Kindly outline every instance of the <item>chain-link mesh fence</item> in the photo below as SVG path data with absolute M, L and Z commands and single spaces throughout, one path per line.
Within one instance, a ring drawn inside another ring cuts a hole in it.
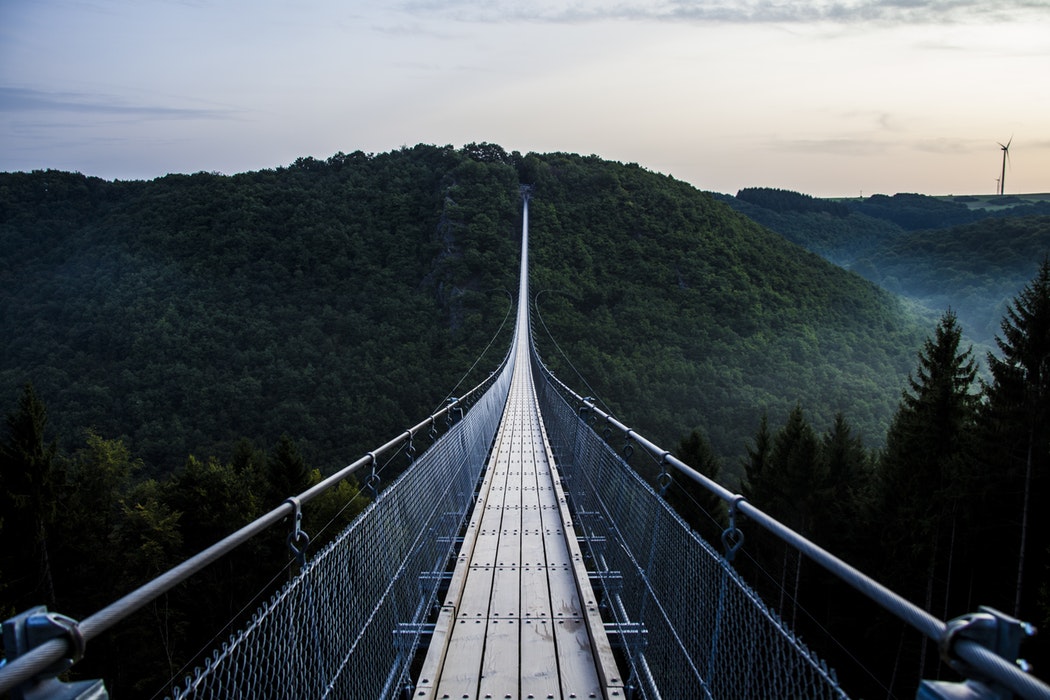
M 630 684 L 644 698 L 844 698 L 833 671 L 804 645 L 737 574 L 730 564 L 696 533 L 606 443 L 541 375 L 538 389 L 545 426 L 578 523 L 577 528 L 591 554 L 596 579 L 605 581 L 603 607 L 620 632 L 631 674 Z
M 440 580 L 468 510 L 506 402 L 513 363 L 508 364 L 494 384 L 464 417 L 417 459 L 414 465 L 384 491 L 353 523 L 304 566 L 303 570 L 254 615 L 249 624 L 209 657 L 174 694 L 174 698 L 393 698 L 408 681 L 409 666 L 420 640 L 421 629 L 436 595 Z

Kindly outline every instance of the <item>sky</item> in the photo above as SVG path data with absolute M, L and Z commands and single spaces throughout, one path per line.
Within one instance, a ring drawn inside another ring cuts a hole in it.
M 711 191 L 732 193 L 744 187 L 778 187 L 823 197 L 915 192 L 938 195 L 995 193 L 1002 166 L 1001 144 L 1010 143 L 1005 193 L 1050 193 L 1050 0 L 355 0 L 0 0 L 0 171 L 69 170 L 110 179 L 149 179 L 173 172 L 237 172 L 286 166 L 302 155 L 324 159 L 338 152 L 383 152 L 421 143 L 444 145 L 491 142 L 522 153 L 572 152 L 640 165 Z

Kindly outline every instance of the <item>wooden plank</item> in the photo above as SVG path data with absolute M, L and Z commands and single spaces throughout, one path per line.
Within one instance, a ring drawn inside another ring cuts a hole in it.
M 546 551 L 544 546 L 543 531 L 537 527 L 525 529 L 522 531 L 520 561 L 522 566 L 542 566 L 546 564 Z
M 489 610 L 493 583 L 494 567 L 488 566 L 471 566 L 468 571 L 463 591 L 457 606 L 457 618 L 481 619 L 487 618 Z
M 487 629 L 486 621 L 482 619 L 471 620 L 467 619 L 458 619 L 453 627 L 437 687 L 434 693 L 434 698 L 476 698 L 479 686 L 479 674 Z
M 484 654 L 481 666 L 481 675 L 478 693 L 480 698 L 510 698 L 515 700 L 519 697 L 520 647 L 519 629 L 521 625 L 517 619 L 490 619 L 487 625 Z
M 583 559 L 579 542 L 575 533 L 564 492 L 555 470 L 555 474 L 552 482 L 560 507 L 566 540 L 573 561 L 574 577 L 579 588 L 584 608 L 584 624 L 588 631 L 590 646 L 590 660 L 606 697 L 624 697 L 624 682 L 617 665 L 598 609 L 596 596 L 590 583 Z M 549 462 L 553 465 L 553 456 L 550 452 L 549 442 L 544 440 Z
M 601 688 L 591 649 L 591 644 L 587 626 L 582 618 L 557 619 L 553 621 L 558 654 L 558 666 L 562 693 L 562 697 L 591 698 L 605 697 Z
M 571 567 L 549 567 L 550 604 L 553 616 L 558 619 L 569 618 L 578 618 L 582 616 L 582 608 L 578 591 Z
M 521 635 L 520 670 L 521 694 L 523 698 L 561 698 L 560 680 L 553 622 L 548 616 L 543 618 L 522 620 L 519 630 Z
M 519 578 L 521 591 L 520 600 L 520 615 L 524 618 L 551 618 L 552 616 L 547 567 L 540 565 L 526 566 L 521 569 Z
M 455 609 L 451 606 L 444 606 L 440 612 L 425 660 L 419 675 L 419 681 L 416 686 L 416 691 L 412 696 L 418 700 L 430 700 L 436 697 L 438 681 L 445 663 L 452 630 L 455 623 Z
M 520 605 L 521 595 L 521 571 L 517 566 L 512 567 L 498 567 L 494 569 L 488 613 L 489 618 L 518 618 L 521 613 Z

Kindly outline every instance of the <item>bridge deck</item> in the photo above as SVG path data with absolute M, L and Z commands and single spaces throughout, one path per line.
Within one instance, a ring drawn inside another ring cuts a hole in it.
M 587 574 L 539 413 L 527 355 L 517 359 L 509 398 L 428 653 L 413 696 L 422 699 L 622 698 L 622 685 Z

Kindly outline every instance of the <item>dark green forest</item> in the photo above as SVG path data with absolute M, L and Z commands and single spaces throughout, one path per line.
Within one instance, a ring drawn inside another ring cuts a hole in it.
M 962 614 L 984 603 L 1015 610 L 1020 532 L 1027 533 L 1020 608 L 1032 617 L 1048 615 L 1046 509 L 1048 430 L 1038 342 L 1050 342 L 1050 280 L 1037 275 L 1046 218 L 970 221 L 949 247 L 959 259 L 994 224 L 1026 244 L 1027 271 L 997 305 L 994 335 L 1005 337 L 991 358 L 968 350 L 953 287 L 925 281 L 945 304 L 925 311 L 840 265 L 865 260 L 884 277 L 920 279 L 902 266 L 936 260 L 907 229 L 840 203 L 759 194 L 733 202 L 637 166 L 570 154 L 508 153 L 494 144 L 421 146 L 380 154 L 351 153 L 238 175 L 172 175 L 147 182 L 116 182 L 56 171 L 0 174 L 0 319 L 6 342 L 0 365 L 0 395 L 10 408 L 0 451 L 0 607 L 6 615 L 38 603 L 80 618 L 401 432 L 486 376 L 505 355 L 518 257 L 521 183 L 533 185 L 530 215 L 534 332 L 543 359 L 570 387 L 595 396 L 618 417 L 797 528 L 939 615 Z M 118 698 L 154 692 L 252 602 L 246 596 L 271 589 L 288 558 L 279 532 L 143 612 L 127 630 L 101 640 L 78 670 L 107 676 Z M 890 622 L 867 627 L 857 607 L 833 610 L 829 582 L 777 547 L 756 537 L 739 566 L 787 620 L 875 656 L 870 673 L 847 669 L 842 675 L 866 694 L 914 693 L 921 646 Z M 306 511 L 309 531 L 331 533 L 366 503 L 353 483 Z M 717 539 L 725 512 L 698 493 L 677 486 L 668 496 L 698 530 Z M 988 270 L 974 252 L 952 269 L 989 281 L 971 290 L 974 304 L 1008 265 L 990 241 Z M 204 598 L 209 619 L 193 619 L 186 601 Z M 940 672 L 930 651 L 921 673 Z M 819 648 L 838 665 L 849 657 Z
M 748 188 L 720 199 L 747 216 L 842 267 L 849 269 L 887 290 L 920 304 L 934 318 L 949 307 L 957 314 L 967 337 L 983 350 L 994 350 L 994 339 L 1009 300 L 1036 274 L 1039 263 L 1050 248 L 1050 202 L 1044 197 L 934 197 L 915 194 L 878 195 L 856 200 L 825 200 L 790 191 L 765 188 Z

